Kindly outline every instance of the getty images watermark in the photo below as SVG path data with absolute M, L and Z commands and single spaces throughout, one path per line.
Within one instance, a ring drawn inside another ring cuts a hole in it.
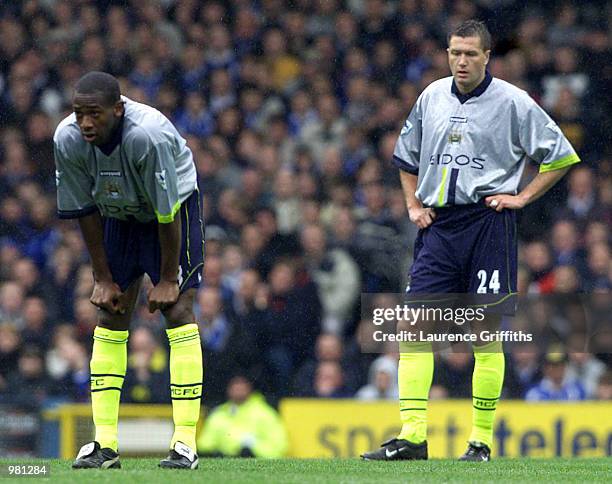
M 454 352 L 471 351 L 471 345 L 484 346 L 496 342 L 503 343 L 503 350 L 501 345 L 489 345 L 490 351 L 505 351 L 516 345 L 534 346 L 538 344 L 531 324 L 515 325 L 511 316 L 516 312 L 517 304 L 516 294 L 506 294 L 477 295 L 469 294 L 421 294 L 417 295 L 384 293 L 361 295 L 361 319 L 358 330 L 358 338 L 362 351 L 368 353 L 383 353 L 396 350 L 398 344 L 412 344 L 409 348 L 419 347 L 419 343 L 432 343 L 434 351 L 444 350 L 451 347 Z
M 423 304 L 417 307 L 411 304 L 397 304 L 393 307 L 375 307 L 371 308 L 372 318 L 372 324 L 381 328 L 374 330 L 372 336 L 375 342 L 440 342 L 445 343 L 468 342 L 472 343 L 479 342 L 487 343 L 496 341 L 505 342 L 533 342 L 533 333 L 519 331 L 482 328 L 477 332 L 452 332 L 445 330 L 440 331 L 440 325 L 451 323 L 459 327 L 472 324 L 472 329 L 480 323 L 486 325 L 486 307 L 430 307 Z M 391 332 L 389 330 L 402 321 L 412 329 L 397 329 Z M 427 329 L 419 329 L 416 325 L 427 326 Z M 384 328 L 385 323 L 389 323 Z
M 387 293 L 361 294 L 361 319 L 358 327 L 357 334 L 362 351 L 368 353 L 384 353 L 397 350 L 399 345 L 409 344 L 409 348 L 419 347 L 419 343 L 431 343 L 434 351 L 452 348 L 453 352 L 470 352 L 473 346 L 486 346 L 493 351 L 497 351 L 538 354 L 552 347 L 563 347 L 567 353 L 584 353 L 612 355 L 612 291 L 590 293 L 528 294 L 518 297 L 514 294 L 438 294 L 420 295 Z M 487 345 L 496 341 L 503 344 Z M 420 347 L 432 348 L 424 344 Z

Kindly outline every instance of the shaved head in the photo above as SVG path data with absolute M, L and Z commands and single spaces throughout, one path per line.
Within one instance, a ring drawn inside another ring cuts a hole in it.
M 80 94 L 100 96 L 99 98 L 105 106 L 112 106 L 120 100 L 120 87 L 116 78 L 108 73 L 96 71 L 92 71 L 81 77 L 77 82 L 75 88 L 75 94 Z

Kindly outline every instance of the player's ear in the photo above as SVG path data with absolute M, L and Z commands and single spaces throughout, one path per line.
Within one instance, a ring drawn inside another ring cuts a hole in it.
M 115 103 L 113 110 L 113 112 L 116 117 L 120 117 L 123 115 L 124 111 L 124 101 L 120 100 Z
M 485 67 L 488 63 L 490 58 L 490 54 L 491 50 L 486 50 L 485 53 Z

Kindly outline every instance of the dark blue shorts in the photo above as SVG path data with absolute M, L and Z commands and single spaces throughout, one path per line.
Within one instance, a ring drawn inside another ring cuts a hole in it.
M 154 284 L 160 281 L 161 253 L 158 231 L 158 223 L 154 221 L 150 223 L 141 223 L 134 221 L 126 221 L 110 218 L 104 218 L 104 245 L 113 279 L 120 287 L 123 292 L 136 280 L 144 274 L 148 274 Z M 183 202 L 179 211 L 181 217 L 182 237 L 178 279 L 181 293 L 190 288 L 196 288 L 200 286 L 202 269 L 204 264 L 204 227 L 202 216 L 199 191 L 195 190 L 189 198 Z
M 499 213 L 481 203 L 475 204 L 435 208 L 436 218 L 431 226 L 419 232 L 415 242 L 414 261 L 410 271 L 410 282 L 407 291 L 409 295 L 424 294 L 456 294 L 475 305 L 485 304 L 488 311 L 509 315 L 514 314 L 516 305 L 517 263 L 516 211 L 506 209 Z

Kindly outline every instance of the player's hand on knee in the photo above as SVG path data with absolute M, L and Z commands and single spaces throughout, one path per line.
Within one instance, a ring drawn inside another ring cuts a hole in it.
M 95 281 L 93 290 L 90 302 L 96 306 L 107 311 L 112 314 L 125 314 L 125 306 L 122 298 L 123 294 L 119 286 L 115 283 L 111 281 Z
M 173 305 L 177 302 L 180 294 L 178 282 L 174 281 L 165 281 L 161 280 L 158 284 L 151 289 L 148 294 L 148 304 L 149 310 L 152 314 L 156 309 L 164 310 Z
M 432 224 L 436 217 L 435 211 L 431 208 L 425 208 L 420 207 L 416 208 L 409 209 L 409 215 L 410 219 L 418 228 L 423 229 L 427 228 L 428 226 Z
M 522 209 L 526 204 L 524 199 L 518 195 L 500 194 L 492 195 L 485 198 L 485 204 L 500 213 L 504 208 L 509 209 Z

